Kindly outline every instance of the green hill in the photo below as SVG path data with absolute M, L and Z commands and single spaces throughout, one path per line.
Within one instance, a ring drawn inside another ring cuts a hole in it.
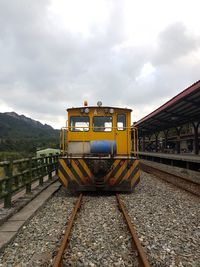
M 55 130 L 50 126 L 46 124 L 44 125 L 41 123 L 30 118 L 28 118 L 23 115 L 19 115 L 14 112 L 8 112 L 4 113 L 0 113 L 0 160 L 4 160 L 10 156 L 14 157 L 35 155 L 36 150 L 48 147 L 55 148 L 59 148 L 59 130 Z

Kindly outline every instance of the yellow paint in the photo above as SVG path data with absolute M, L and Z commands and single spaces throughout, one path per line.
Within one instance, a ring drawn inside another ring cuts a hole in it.
M 75 170 L 81 180 L 84 185 L 85 183 L 85 181 L 82 173 L 77 165 L 74 161 L 75 160 L 71 160 L 73 169 Z
M 118 179 L 127 166 L 127 162 L 124 162 L 120 168 L 114 176 L 117 180 Z
M 63 159 L 61 159 L 60 162 L 61 165 L 66 172 L 72 180 L 76 181 L 77 183 L 77 180 L 71 171 L 68 167 Z
M 74 141 L 79 141 L 86 142 L 84 141 L 104 140 L 115 140 L 117 145 L 117 155 L 130 155 L 131 151 L 131 110 L 118 108 L 112 108 L 114 109 L 114 113 L 113 114 L 107 113 L 105 111 L 105 107 L 86 107 L 90 109 L 88 114 L 84 113 L 81 113 L 81 109 L 84 109 L 84 107 L 82 108 L 73 108 L 68 110 L 68 119 L 67 132 L 65 132 L 67 142 Z M 89 131 L 75 132 L 70 131 L 70 124 L 69 126 L 71 116 L 89 116 L 90 123 L 90 127 Z M 93 129 L 93 117 L 96 116 L 112 116 L 112 131 L 108 132 L 109 131 L 101 132 L 94 132 Z M 117 115 L 124 114 L 126 115 L 126 129 L 122 130 L 118 130 L 117 127 Z
M 124 176 L 124 180 L 127 180 L 128 178 L 136 167 L 137 167 L 139 163 L 138 160 L 135 160 L 133 164 L 130 168 L 129 170 L 128 168 L 126 175 Z
M 140 176 L 140 170 L 138 170 L 136 174 L 134 176 L 131 181 L 131 188 L 133 188 L 133 187 L 139 178 Z
M 68 184 L 68 181 L 67 180 L 60 170 L 58 170 L 58 176 L 62 182 L 65 187 L 67 188 Z
M 85 160 L 79 159 L 79 163 L 80 163 L 87 174 L 89 178 L 93 177 L 93 174 L 92 173 L 85 162 L 83 161 Z
M 119 163 L 121 160 L 115 160 L 113 165 L 112 166 L 111 170 L 110 171 L 106 176 L 105 180 L 106 182 L 109 178 L 111 174 L 116 167 Z

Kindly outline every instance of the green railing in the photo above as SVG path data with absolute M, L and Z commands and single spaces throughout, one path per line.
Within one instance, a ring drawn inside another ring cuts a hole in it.
M 44 180 L 44 176 L 48 175 L 48 179 L 51 180 L 52 178 L 52 172 L 57 171 L 58 167 L 58 155 L 48 155 L 50 156 L 39 157 L 35 157 L 17 160 L 0 162 L 1 175 L 0 180 L 0 200 L 4 200 L 4 208 L 10 208 L 12 203 L 12 196 L 18 191 L 22 189 L 26 189 L 26 193 L 31 193 L 32 185 L 35 181 L 39 180 L 39 185 L 43 185 Z

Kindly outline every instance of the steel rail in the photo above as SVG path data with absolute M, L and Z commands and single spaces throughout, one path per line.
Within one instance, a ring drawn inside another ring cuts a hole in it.
M 162 174 L 170 176 L 183 181 L 187 183 L 190 187 L 190 185 L 197 186 L 200 188 L 200 184 L 196 182 L 180 176 L 168 172 L 148 165 L 143 163 L 140 163 L 141 169 L 145 172 L 149 172 L 149 173 L 154 175 L 158 178 L 163 180 L 169 183 L 169 184 L 173 184 L 175 186 L 183 190 L 196 196 L 200 197 L 200 191 L 199 193 L 192 190 L 192 189 L 184 187 L 184 185 L 178 184 L 174 181 L 170 181 L 170 180 L 163 176 L 160 176 L 160 174 Z
M 123 202 L 120 198 L 118 194 L 116 194 L 117 202 L 118 202 L 118 206 L 121 212 L 122 212 L 126 222 L 128 226 L 128 228 L 132 236 L 132 238 L 134 242 L 134 250 L 136 247 L 136 249 L 138 253 L 139 259 L 138 258 L 140 266 L 145 267 L 150 267 L 150 265 L 143 248 L 137 236 L 136 232 L 132 223 L 131 222 L 130 216 L 128 214 L 126 210 Z
M 67 227 L 65 231 L 63 239 L 60 246 L 54 262 L 53 267 L 61 267 L 63 266 L 62 257 L 64 252 L 67 247 L 68 243 L 68 239 L 74 222 L 76 215 L 81 205 L 83 195 L 82 192 L 79 196 L 78 200 L 77 200 L 68 222 Z

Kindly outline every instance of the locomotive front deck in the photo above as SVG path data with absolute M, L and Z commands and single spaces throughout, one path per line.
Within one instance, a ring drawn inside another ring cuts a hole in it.
M 112 157 L 86 157 L 82 158 L 82 157 L 75 156 L 73 157 L 63 157 L 59 159 L 59 164 L 58 175 L 63 185 L 71 191 L 122 191 L 131 192 L 136 184 L 139 182 L 140 175 L 139 164 L 139 160 L 135 157 L 120 156 Z

